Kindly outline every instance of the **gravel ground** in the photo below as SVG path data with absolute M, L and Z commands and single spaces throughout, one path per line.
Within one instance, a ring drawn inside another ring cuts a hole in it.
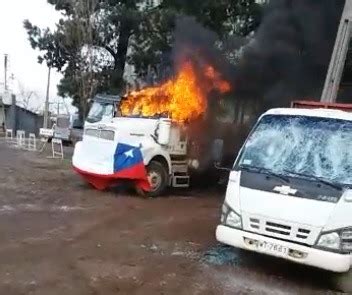
M 327 273 L 291 264 L 284 261 L 233 249 L 217 244 L 214 234 L 222 199 L 217 191 L 175 191 L 164 197 L 155 199 L 138 198 L 133 192 L 118 190 L 103 192 L 95 191 L 83 183 L 79 177 L 72 172 L 69 160 L 51 160 L 44 154 L 23 151 L 10 147 L 1 140 L 0 145 L 0 294 L 82 295 L 93 294 L 242 294 L 335 294 Z

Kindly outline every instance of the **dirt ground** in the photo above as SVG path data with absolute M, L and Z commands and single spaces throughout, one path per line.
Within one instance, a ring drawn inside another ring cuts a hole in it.
M 215 229 L 218 222 L 222 196 L 217 191 L 175 191 L 164 197 L 155 199 L 142 199 L 131 193 L 120 191 L 98 192 L 83 183 L 79 177 L 72 172 L 69 160 L 49 160 L 45 155 L 17 150 L 0 140 L 0 294 L 6 295 L 19 294 L 57 295 L 122 294 L 317 294 L 335 294 L 329 282 L 329 274 L 276 259 L 245 252 L 218 245 L 215 239 Z

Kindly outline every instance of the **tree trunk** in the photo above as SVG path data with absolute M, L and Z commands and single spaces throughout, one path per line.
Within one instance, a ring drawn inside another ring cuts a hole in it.
M 117 85 L 117 88 L 121 88 L 121 87 L 123 83 L 123 77 L 124 73 L 127 54 L 129 44 L 129 40 L 131 35 L 131 28 L 128 22 L 129 21 L 122 21 L 120 29 L 120 33 L 118 42 L 118 46 L 116 56 L 114 68 L 114 73 L 112 78 L 112 82 L 114 89 Z

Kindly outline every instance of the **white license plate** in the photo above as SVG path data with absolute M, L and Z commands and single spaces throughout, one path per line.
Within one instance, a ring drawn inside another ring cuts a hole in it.
M 274 255 L 283 256 L 287 256 L 288 254 L 289 249 L 287 247 L 280 245 L 272 243 L 260 241 L 258 241 L 257 246 L 258 250 L 262 252 Z

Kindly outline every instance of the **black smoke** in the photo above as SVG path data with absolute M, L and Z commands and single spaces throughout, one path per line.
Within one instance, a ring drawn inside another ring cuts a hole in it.
M 251 43 L 246 46 L 243 55 L 237 68 L 235 82 L 237 91 L 236 95 L 243 99 L 262 100 L 265 107 L 287 106 L 291 100 L 307 98 L 316 100 L 320 98 L 332 51 L 344 3 L 342 0 L 272 0 L 265 10 L 263 20 Z
M 345 0 L 271 0 L 265 7 L 260 26 L 251 38 L 238 38 L 233 36 L 225 40 L 220 40 L 216 34 L 198 24 L 193 18 L 187 17 L 179 18 L 176 23 L 175 40 L 173 55 L 176 70 L 180 61 L 186 57 L 199 66 L 200 72 L 202 63 L 211 63 L 232 85 L 234 100 L 259 101 L 265 109 L 270 107 L 287 106 L 291 100 L 300 99 L 306 99 L 319 100 L 320 98 L 344 4 Z M 242 54 L 236 63 L 230 63 L 225 54 L 232 50 L 235 54 L 242 46 Z M 223 48 L 230 43 L 230 48 Z
M 215 69 L 221 73 L 224 79 L 229 80 L 233 76 L 235 69 L 234 65 L 230 63 L 225 57 L 221 48 L 222 40 L 220 40 L 218 35 L 210 30 L 205 28 L 192 17 L 183 16 L 176 19 L 176 29 L 174 33 L 173 59 L 175 71 L 178 67 L 185 60 L 191 61 L 201 77 L 205 65 L 212 65 Z M 236 50 L 245 44 L 245 39 L 241 38 L 231 37 L 231 46 Z
M 200 88 L 207 87 L 209 82 L 204 74 L 206 67 L 210 65 L 220 74 L 222 79 L 229 82 L 233 79 L 236 68 L 234 64 L 230 63 L 224 54 L 223 43 L 217 34 L 205 28 L 201 25 L 192 17 L 180 17 L 176 23 L 176 28 L 174 36 L 175 42 L 173 49 L 173 57 L 175 72 L 186 61 L 192 62 Z M 240 148 L 235 145 L 242 141 L 240 131 L 232 122 L 222 123 L 217 120 L 217 116 L 219 113 L 219 107 L 220 97 L 229 96 L 234 100 L 235 96 L 233 88 L 230 93 L 222 94 L 215 90 L 207 95 L 208 105 L 205 117 L 202 117 L 198 120 L 192 121 L 188 127 L 189 143 L 189 149 L 188 153 L 190 158 L 198 158 L 200 162 L 199 172 L 210 172 L 209 179 L 211 184 L 211 179 L 216 179 L 209 168 L 213 166 L 213 160 L 210 152 L 212 143 L 215 138 L 221 138 L 226 139 L 224 154 L 230 154 L 232 164 L 234 153 Z M 234 37 L 227 41 L 227 46 L 237 50 L 246 43 L 244 38 L 236 38 Z M 200 179 L 204 179 L 204 175 Z

